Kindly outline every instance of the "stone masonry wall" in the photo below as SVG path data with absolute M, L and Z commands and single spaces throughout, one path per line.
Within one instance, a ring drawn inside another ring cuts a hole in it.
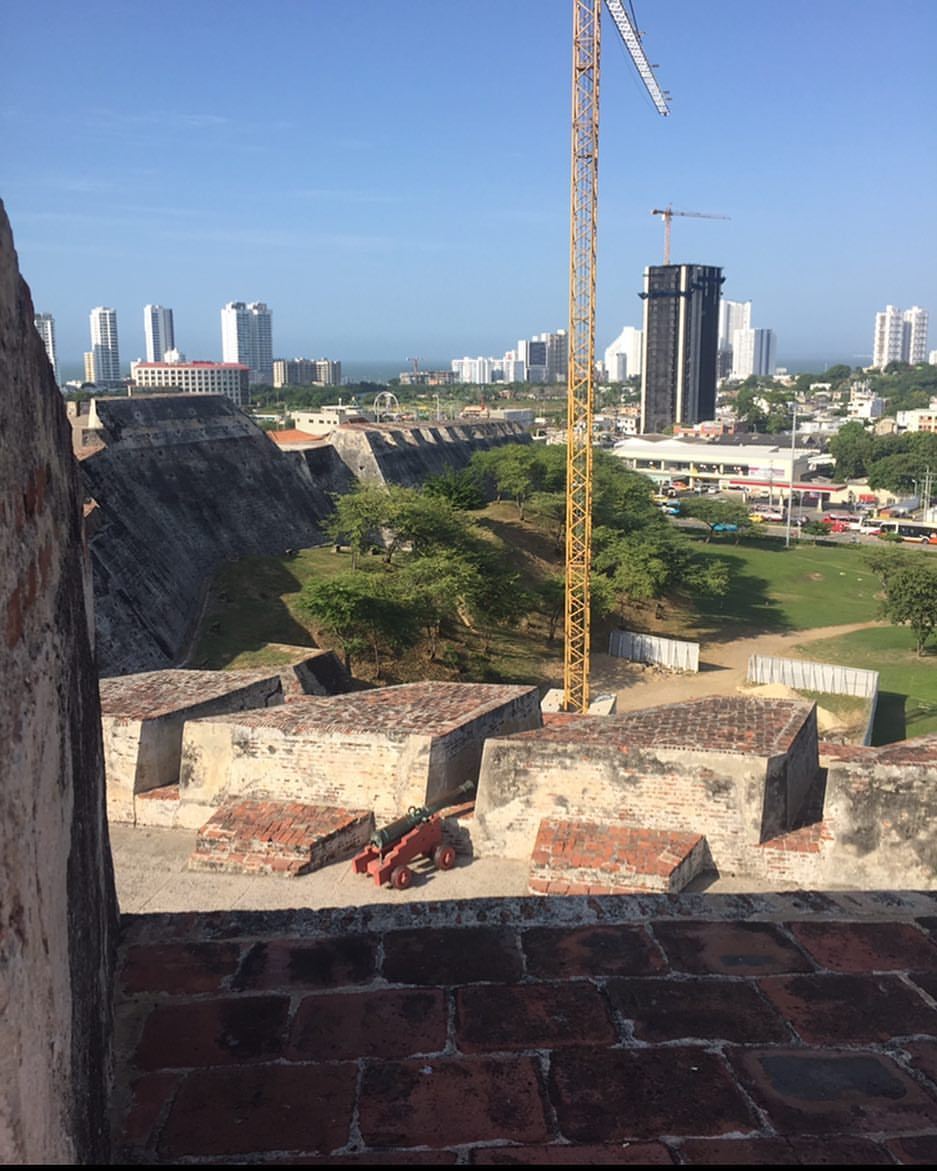
M 9 225 L 0 204 L 0 618 L 4 665 L 0 677 L 0 1152 L 1 1163 L 92 1163 L 108 1161 L 107 1101 L 110 1065 L 111 993 L 117 912 L 104 809 L 104 785 L 97 688 L 87 609 L 81 521 L 82 499 L 63 402 L 34 324 L 34 307 L 18 271 Z
M 483 755 L 473 841 L 479 854 L 526 858 L 530 854 L 542 817 L 608 820 L 628 825 L 705 834 L 716 866 L 721 873 L 747 873 L 751 847 L 761 841 L 768 759 L 759 756 L 672 749 L 605 749 L 591 744 L 586 751 L 552 741 L 539 745 L 535 736 L 488 740 Z
M 179 825 L 200 825 L 222 800 L 240 796 L 374 810 L 377 820 L 393 820 L 411 804 L 422 804 L 426 790 L 430 759 L 430 738 L 411 735 L 393 736 L 382 733 L 318 731 L 309 737 L 285 735 L 276 728 L 249 725 L 233 718 L 190 721 L 184 729 L 181 772 Z
M 107 446 L 80 462 L 87 492 L 97 503 L 101 523 L 90 544 L 94 576 L 99 662 L 103 674 L 113 675 L 168 666 L 178 658 L 197 619 L 204 582 L 223 559 L 280 552 L 289 547 L 311 546 L 323 540 L 319 524 L 333 506 L 323 490 L 296 472 L 295 465 L 230 401 L 220 396 L 170 395 L 96 400 Z
M 530 443 L 530 436 L 518 424 L 492 422 L 434 425 L 348 425 L 338 428 L 329 438 L 334 449 L 356 479 L 370 483 L 391 483 L 409 487 L 419 487 L 431 476 L 440 474 L 449 468 L 465 468 L 474 453 L 510 443 Z

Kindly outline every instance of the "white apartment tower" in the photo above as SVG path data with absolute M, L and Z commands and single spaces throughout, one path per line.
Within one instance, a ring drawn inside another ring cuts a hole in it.
M 144 325 L 147 363 L 162 362 L 166 353 L 175 349 L 173 310 L 157 305 L 146 305 L 144 309 Z
M 776 339 L 773 329 L 736 329 L 732 336 L 732 359 L 731 378 L 741 380 L 754 376 L 773 377 L 776 367 Z
M 56 352 L 55 331 L 55 324 L 54 317 L 46 312 L 35 315 L 35 324 L 42 340 L 50 363 L 54 372 L 57 382 L 59 378 Z
M 249 366 L 251 384 L 261 383 L 273 384 L 272 314 L 267 305 L 261 302 L 247 303 L 234 301 L 226 304 L 221 311 L 223 361 L 227 363 L 239 363 Z
M 94 380 L 98 385 L 115 386 L 120 384 L 121 378 L 116 310 L 108 307 L 95 307 L 90 314 L 91 350 Z
M 724 299 L 720 301 L 718 347 L 721 351 L 731 349 L 733 345 L 733 336 L 736 330 L 751 330 L 751 312 L 752 304 L 750 300 L 743 302 Z
M 923 363 L 927 360 L 928 311 L 918 306 L 914 306 L 903 313 L 904 331 L 904 342 L 907 353 L 907 361 L 912 364 Z
M 643 331 L 627 325 L 606 349 L 604 355 L 604 364 L 609 381 L 618 382 L 631 377 L 640 376 L 643 345 Z
M 899 361 L 913 364 L 925 362 L 927 357 L 928 311 L 917 306 L 904 310 L 889 304 L 884 310 L 876 314 L 872 366 L 883 370 L 890 362 Z

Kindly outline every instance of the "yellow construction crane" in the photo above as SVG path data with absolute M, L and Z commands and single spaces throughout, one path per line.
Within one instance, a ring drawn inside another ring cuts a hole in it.
M 602 8 L 604 2 L 660 115 L 669 114 L 665 92 L 660 89 L 643 49 L 639 35 L 620 0 L 573 0 L 571 223 L 568 358 L 566 557 L 564 707 L 568 712 L 589 710 L 590 588 L 592 509 L 592 448 L 595 321 L 600 53 Z
M 661 217 L 665 226 L 664 262 L 665 266 L 670 264 L 671 250 L 671 237 L 672 217 L 677 216 L 683 217 L 728 220 L 732 217 L 716 213 L 704 213 L 673 210 L 671 204 L 664 209 L 653 209 L 650 214 Z

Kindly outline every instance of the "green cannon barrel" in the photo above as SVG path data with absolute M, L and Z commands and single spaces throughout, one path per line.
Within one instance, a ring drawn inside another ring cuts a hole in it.
M 424 806 L 411 806 L 407 814 L 386 826 L 376 830 L 369 839 L 372 845 L 384 852 L 421 823 L 427 821 L 435 813 L 452 805 L 462 803 L 475 788 L 475 782 L 467 781 L 455 790 L 445 794 Z

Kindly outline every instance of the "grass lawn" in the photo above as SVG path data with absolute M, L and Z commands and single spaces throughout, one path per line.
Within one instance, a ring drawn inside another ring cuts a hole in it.
M 882 744 L 937 731 L 937 655 L 931 647 L 931 653 L 920 658 L 915 653 L 913 636 L 907 628 L 876 627 L 809 644 L 799 649 L 806 657 L 879 671 L 879 697 L 872 743 Z
M 879 581 L 863 564 L 862 551 L 857 547 L 796 545 L 787 550 L 781 541 L 754 540 L 738 545 L 720 541 L 699 542 L 698 549 L 708 557 L 721 559 L 730 569 L 731 582 L 728 594 L 720 599 L 699 599 L 697 633 L 707 637 L 727 629 L 733 637 L 746 633 L 791 631 L 874 620 L 877 616 Z

